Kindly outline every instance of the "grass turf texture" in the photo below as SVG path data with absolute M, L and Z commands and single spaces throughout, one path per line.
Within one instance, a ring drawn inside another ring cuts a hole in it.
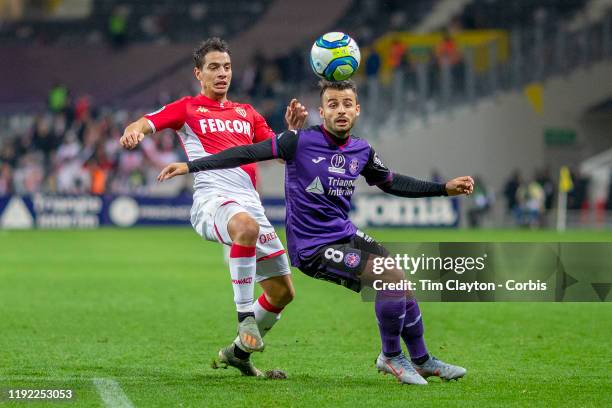
M 76 399 L 61 406 L 80 407 L 104 406 L 91 381 L 96 377 L 115 379 L 136 407 L 197 406 L 422 406 L 604 406 L 610 402 L 612 309 L 611 303 L 422 303 L 429 352 L 442 359 L 468 367 L 468 376 L 458 382 L 443 383 L 435 378 L 426 387 L 400 386 L 393 377 L 379 375 L 372 365 L 380 347 L 372 304 L 361 302 L 360 298 L 342 287 L 311 279 L 294 270 L 297 296 L 267 339 L 266 351 L 252 358 L 261 369 L 283 367 L 291 378 L 279 382 L 241 377 L 236 370 L 212 370 L 209 364 L 219 348 L 232 340 L 236 328 L 231 288 L 219 245 L 201 241 L 189 228 L 179 229 L 107 229 L 83 231 L 0 232 L 0 388 L 64 388 L 75 389 Z M 560 235 L 553 232 L 509 231 L 376 230 L 369 232 L 380 241 L 526 241 L 612 241 L 612 232 L 570 232 Z M 42 402 L 35 406 L 58 406 Z

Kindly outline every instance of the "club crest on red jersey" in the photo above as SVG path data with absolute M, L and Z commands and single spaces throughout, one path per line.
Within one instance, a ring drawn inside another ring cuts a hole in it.
M 244 118 L 246 118 L 247 112 L 246 114 L 246 110 L 241 107 L 237 107 L 236 106 L 235 111 Z

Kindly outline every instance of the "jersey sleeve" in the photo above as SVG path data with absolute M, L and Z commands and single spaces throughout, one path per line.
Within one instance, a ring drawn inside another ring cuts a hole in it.
M 275 135 L 274 131 L 270 128 L 266 121 L 264 117 L 251 107 L 254 117 L 254 134 L 253 143 L 257 143 L 265 140 L 274 137 Z
M 379 185 L 390 182 L 393 178 L 393 174 L 390 169 L 385 166 L 373 148 L 370 148 L 370 153 L 368 161 L 366 165 L 362 170 L 361 174 L 369 185 Z
M 182 98 L 174 102 L 167 104 L 157 111 L 144 115 L 155 132 L 165 129 L 172 128 L 170 129 L 179 130 L 183 126 L 186 120 L 186 98 Z
M 289 130 L 281 133 L 272 138 L 272 154 L 274 158 L 278 158 L 287 161 L 291 161 L 294 159 L 296 152 L 299 138 L 298 131 L 293 130 Z

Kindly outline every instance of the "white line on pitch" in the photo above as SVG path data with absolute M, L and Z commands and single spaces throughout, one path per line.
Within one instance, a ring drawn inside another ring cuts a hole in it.
M 104 402 L 107 408 L 134 408 L 134 406 L 122 389 L 118 382 L 112 379 L 104 378 L 93 378 L 92 380 L 101 398 Z

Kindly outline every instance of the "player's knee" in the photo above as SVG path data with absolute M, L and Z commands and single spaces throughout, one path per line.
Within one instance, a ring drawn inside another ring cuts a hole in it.
M 246 245 L 250 245 L 254 246 L 256 244 L 259 234 L 259 225 L 251 216 L 246 213 L 239 213 L 231 218 L 229 228 L 230 235 L 233 241 L 239 244 Z

